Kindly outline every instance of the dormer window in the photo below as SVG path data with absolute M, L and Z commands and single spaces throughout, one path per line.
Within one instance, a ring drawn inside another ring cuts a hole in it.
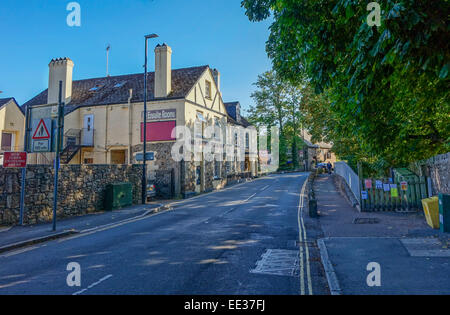
M 120 88 L 126 84 L 126 81 L 118 83 L 113 87 L 116 88 Z
M 89 90 L 89 91 L 94 92 L 95 92 L 102 88 L 104 86 L 102 85 L 96 84 L 98 85 L 96 85 Z
M 211 88 L 211 82 L 207 80 L 205 82 L 205 96 L 207 99 L 211 99 L 211 93 L 212 95 Z

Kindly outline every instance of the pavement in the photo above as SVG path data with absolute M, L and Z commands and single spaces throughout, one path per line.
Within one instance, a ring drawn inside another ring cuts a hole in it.
M 75 235 L 34 245 L 0 254 L 0 294 L 69 294 L 80 295 L 103 294 L 176 294 L 287 295 L 329 294 L 325 272 L 320 261 L 320 252 L 314 240 L 321 232 L 318 223 L 305 215 L 305 194 L 301 192 L 309 173 L 292 173 L 271 175 L 187 200 L 176 202 L 172 210 L 130 219 Z M 70 263 L 77 263 L 81 268 L 81 283 L 79 287 L 70 287 L 66 280 L 70 273 L 67 268 Z
M 320 216 L 319 222 L 322 233 L 321 237 L 318 241 L 331 292 L 335 294 L 365 295 L 380 294 L 450 294 L 450 235 L 431 229 L 426 223 L 424 215 L 420 213 L 409 214 L 388 212 L 361 213 L 351 206 L 335 186 L 332 176 L 320 175 L 314 183 Z M 367 281 L 368 275 L 375 269 L 368 269 L 370 263 L 377 263 L 380 267 L 381 286 L 369 286 Z M 355 224 L 355 219 L 375 219 L 374 224 Z

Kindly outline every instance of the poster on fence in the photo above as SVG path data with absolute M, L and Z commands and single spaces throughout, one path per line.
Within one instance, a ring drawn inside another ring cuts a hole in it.
M 367 191 L 363 191 L 361 192 L 362 200 L 368 200 L 368 192 Z
M 379 190 L 383 189 L 383 184 L 381 180 L 376 180 L 376 189 Z
M 366 189 L 371 189 L 372 187 L 372 180 L 370 179 L 366 179 L 365 181 L 365 185 Z
M 408 183 L 405 181 L 404 181 L 400 183 L 401 189 L 403 191 L 407 191 L 408 189 Z
M 390 188 L 390 184 L 383 184 L 383 188 L 385 192 L 390 192 L 391 186 Z
M 390 185 L 391 189 L 391 197 L 396 197 L 400 196 L 398 194 L 398 189 L 397 184 L 392 184 Z

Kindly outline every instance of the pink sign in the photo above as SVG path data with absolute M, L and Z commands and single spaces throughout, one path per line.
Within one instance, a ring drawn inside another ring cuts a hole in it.
M 172 137 L 172 132 L 176 127 L 176 121 L 166 121 L 164 122 L 153 122 L 147 123 L 147 142 L 164 141 L 174 141 L 177 139 Z M 141 123 L 141 142 L 145 141 L 144 140 L 144 125 L 145 124 Z

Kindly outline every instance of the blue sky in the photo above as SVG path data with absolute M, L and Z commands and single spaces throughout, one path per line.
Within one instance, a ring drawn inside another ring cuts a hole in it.
M 257 75 L 271 68 L 271 64 L 265 52 L 265 43 L 268 37 L 270 22 L 254 23 L 249 21 L 240 5 L 240 0 L 77 0 L 81 7 L 81 27 L 69 27 L 66 22 L 67 15 L 71 12 L 65 10 L 69 0 L 2 0 L 0 6 L 0 92 L 0 98 L 13 97 L 21 104 L 28 100 L 48 86 L 48 63 L 52 58 L 69 57 L 75 62 L 74 80 L 106 76 L 106 57 L 105 50 L 107 43 L 111 44 L 110 63 L 110 75 L 117 75 L 143 72 L 144 34 L 156 33 L 161 37 L 150 43 L 150 71 L 154 70 L 153 48 L 158 43 L 166 43 L 173 48 L 173 68 L 178 68 L 208 64 L 213 68 L 218 68 L 222 75 L 222 90 L 225 101 L 239 100 L 244 107 L 254 103 L 250 97 Z

